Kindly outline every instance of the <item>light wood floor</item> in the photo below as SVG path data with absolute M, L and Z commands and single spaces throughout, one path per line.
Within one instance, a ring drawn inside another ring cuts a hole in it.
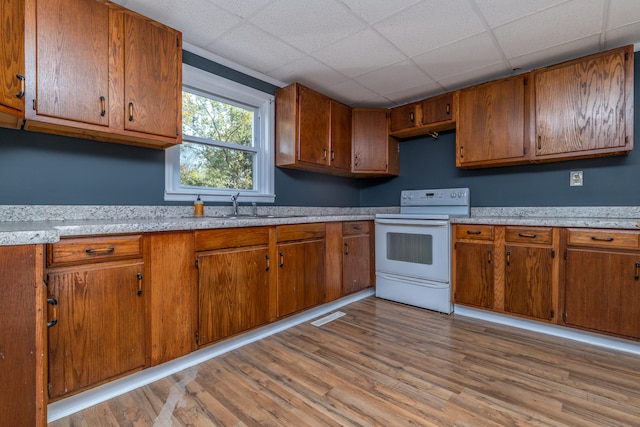
M 50 424 L 56 426 L 330 426 L 640 426 L 640 357 L 453 315 L 447 316 L 370 297 L 340 309 L 347 315 L 319 327 L 303 324 L 241 348 L 127 394 Z

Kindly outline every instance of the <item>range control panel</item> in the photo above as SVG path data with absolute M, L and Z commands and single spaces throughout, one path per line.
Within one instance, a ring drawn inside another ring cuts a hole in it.
M 448 189 L 414 190 L 403 190 L 401 193 L 401 206 L 470 206 L 470 192 L 468 188 L 451 188 Z

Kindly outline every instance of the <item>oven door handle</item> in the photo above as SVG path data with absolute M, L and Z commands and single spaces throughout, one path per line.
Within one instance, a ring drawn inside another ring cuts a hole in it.
M 430 220 L 408 219 L 376 219 L 375 222 L 376 224 L 385 225 L 399 225 L 412 226 L 416 225 L 425 226 L 436 227 L 440 226 L 444 227 L 448 226 L 449 222 L 445 220 Z

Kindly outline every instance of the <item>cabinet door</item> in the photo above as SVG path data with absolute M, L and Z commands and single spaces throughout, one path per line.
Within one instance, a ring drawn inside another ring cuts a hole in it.
M 325 274 L 324 270 L 325 248 L 324 240 L 314 240 L 301 242 L 283 243 L 278 245 L 277 309 L 277 317 L 285 316 L 324 302 L 325 294 Z
M 45 357 L 44 331 L 45 327 L 42 315 L 45 294 L 42 282 L 43 250 L 41 246 L 32 245 L 0 247 L 0 305 L 2 309 L 2 325 L 0 332 L 0 426 L 22 426 L 26 427 L 46 425 L 46 411 L 44 395 L 44 369 Z
M 128 130 L 169 137 L 175 137 L 181 133 L 181 105 L 176 101 L 181 99 L 181 39 L 179 33 L 171 29 L 127 13 L 125 17 L 125 107 L 125 116 L 124 127 Z
M 418 126 L 421 119 L 418 117 L 419 113 L 419 103 L 414 103 L 393 108 L 390 110 L 389 133 L 393 134 L 395 132 L 414 128 Z
M 524 159 L 525 153 L 525 76 L 517 76 L 512 78 L 505 79 L 461 90 L 459 97 L 459 117 L 456 134 L 457 166 L 480 166 L 493 164 L 514 162 Z
M 351 133 L 352 123 L 352 115 L 351 108 L 345 105 L 332 100 L 331 105 L 330 117 L 331 123 L 331 144 L 330 159 L 332 167 L 342 169 L 348 171 L 351 169 L 351 153 L 352 137 Z
M 452 120 L 453 116 L 453 92 L 436 97 L 427 99 L 422 102 L 422 114 L 421 125 L 427 125 L 439 122 Z
M 330 100 L 326 96 L 300 85 L 298 87 L 298 127 L 299 131 L 298 140 L 298 160 L 321 165 L 329 165 L 330 159 L 330 149 L 329 145 L 330 135 Z
M 0 40 L 2 40 L 2 49 L 0 59 L 2 66 L 2 71 L 0 74 L 0 105 L 7 107 L 18 112 L 24 111 L 24 18 L 24 2 L 12 0 L 0 0 Z
M 269 270 L 270 262 L 267 248 L 259 249 L 244 249 L 203 254 L 198 256 L 199 292 L 199 345 L 204 345 L 266 323 L 269 319 Z
M 108 108 L 109 98 L 109 9 L 105 4 L 94 0 L 34 0 L 36 4 L 36 43 L 37 47 L 36 74 L 36 103 L 37 115 L 46 116 L 105 126 L 109 124 Z
M 385 175 L 397 175 L 399 171 L 399 158 L 390 154 L 397 154 L 397 140 L 388 136 L 387 119 L 387 111 L 383 109 L 363 109 L 353 109 L 353 172 L 357 173 Z
M 536 156 L 571 153 L 620 147 L 624 147 L 626 143 L 625 119 L 626 103 L 626 80 L 632 77 L 626 75 L 626 61 L 630 60 L 623 49 L 619 49 L 610 54 L 597 56 L 542 70 L 535 72 L 536 125 Z
M 343 266 L 343 295 L 359 291 L 372 286 L 371 273 L 371 260 L 370 235 L 361 235 L 355 236 L 344 237 Z
M 462 303 L 487 308 L 493 308 L 494 304 L 494 271 L 492 262 L 493 248 L 493 243 L 488 243 L 456 242 L 455 246 L 456 254 L 456 261 L 455 266 L 456 278 L 454 299 L 456 303 Z
M 504 307 L 505 311 L 548 320 L 553 318 L 552 293 L 552 267 L 553 249 L 548 247 L 531 247 L 515 245 L 506 245 L 505 284 Z
M 636 254 L 570 248 L 566 251 L 565 274 L 565 311 L 564 316 L 566 324 L 635 338 L 640 338 L 640 283 L 640 255 Z
M 56 398 L 102 382 L 130 371 L 145 367 L 145 296 L 142 277 L 143 262 L 127 263 L 70 268 L 50 273 L 48 277 L 49 295 L 57 301 L 57 323 L 49 329 L 49 368 L 50 398 Z

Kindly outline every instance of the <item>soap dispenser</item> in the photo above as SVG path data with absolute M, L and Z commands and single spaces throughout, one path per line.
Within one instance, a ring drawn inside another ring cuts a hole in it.
M 203 216 L 204 212 L 204 206 L 203 202 L 198 194 L 197 198 L 194 203 L 194 216 Z

